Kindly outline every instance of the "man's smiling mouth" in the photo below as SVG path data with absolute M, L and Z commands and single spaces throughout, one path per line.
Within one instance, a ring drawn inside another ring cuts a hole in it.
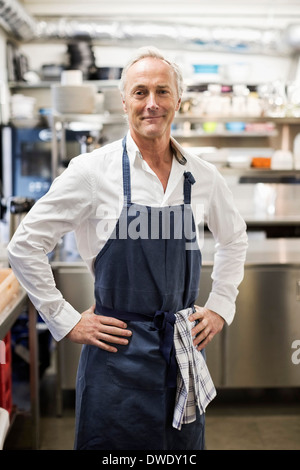
M 142 120 L 149 120 L 162 118 L 164 116 L 158 115 L 160 116 L 146 116 L 142 117 Z

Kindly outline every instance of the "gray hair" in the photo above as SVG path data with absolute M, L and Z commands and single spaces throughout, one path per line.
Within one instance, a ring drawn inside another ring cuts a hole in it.
M 174 70 L 176 80 L 178 96 L 181 97 L 183 92 L 183 79 L 181 71 L 179 67 L 176 63 L 172 62 L 164 57 L 162 53 L 156 48 L 152 46 L 148 46 L 139 48 L 134 56 L 127 64 L 123 69 L 119 85 L 119 87 L 122 97 L 124 98 L 126 79 L 128 69 L 134 64 L 140 60 L 145 58 L 150 57 L 156 58 L 161 60 L 168 64 Z

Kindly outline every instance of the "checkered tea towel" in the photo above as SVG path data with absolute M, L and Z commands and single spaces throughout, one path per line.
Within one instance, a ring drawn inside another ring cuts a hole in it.
M 196 323 L 188 321 L 188 317 L 193 313 L 193 308 L 188 308 L 175 313 L 176 319 L 174 327 L 174 343 L 178 368 L 176 400 L 172 426 L 180 431 L 182 425 L 195 421 L 196 417 L 196 407 L 198 406 L 200 414 L 204 413 L 207 406 L 213 399 L 216 395 L 216 391 L 204 358 L 201 352 L 197 350 L 193 344 L 193 339 L 191 334 L 191 330 Z

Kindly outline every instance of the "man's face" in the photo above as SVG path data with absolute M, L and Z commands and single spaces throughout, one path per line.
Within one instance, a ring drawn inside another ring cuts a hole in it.
M 128 116 L 129 124 L 132 134 L 148 139 L 153 139 L 158 138 L 165 134 L 169 135 L 174 116 L 180 105 L 180 100 L 177 90 L 175 74 L 170 65 L 157 58 L 148 57 L 138 61 L 130 67 L 127 73 L 125 88 L 125 94 L 123 100 L 123 107 Z

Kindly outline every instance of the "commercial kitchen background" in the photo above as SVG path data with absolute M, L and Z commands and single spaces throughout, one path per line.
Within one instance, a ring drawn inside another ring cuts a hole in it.
M 243 1 L 116 1 L 35 0 L 5 1 L 0 3 L 1 204 L 0 238 L 1 250 L 0 268 L 7 269 L 6 245 L 15 228 L 32 203 L 46 191 L 53 178 L 63 170 L 72 156 L 118 138 L 126 131 L 117 86 L 120 70 L 137 46 L 152 44 L 158 46 L 182 66 L 186 87 L 181 108 L 174 121 L 173 134 L 183 145 L 191 147 L 199 156 L 217 165 L 234 193 L 237 204 L 248 225 L 249 250 L 234 323 L 220 334 L 207 349 L 208 361 L 219 395 L 207 410 L 207 449 L 300 449 L 300 149 L 300 1 Z M 74 383 L 80 347 L 65 341 L 55 344 L 21 290 L 0 311 L 1 340 L 5 339 L 8 364 L 0 364 L 2 403 L 6 395 L 9 414 L 0 414 L 0 445 L 7 449 L 72 449 L 74 428 Z M 78 256 L 71 234 L 63 239 L 50 258 L 57 284 L 69 301 L 81 311 L 91 304 L 93 295 L 90 276 Z M 213 242 L 207 232 L 203 250 L 203 271 L 199 302 L 203 302 L 209 289 L 213 250 Z M 77 87 L 75 101 L 72 86 L 75 77 L 63 72 L 69 69 L 81 69 L 83 81 Z M 4 377 L 4 365 L 10 373 L 12 381 Z

